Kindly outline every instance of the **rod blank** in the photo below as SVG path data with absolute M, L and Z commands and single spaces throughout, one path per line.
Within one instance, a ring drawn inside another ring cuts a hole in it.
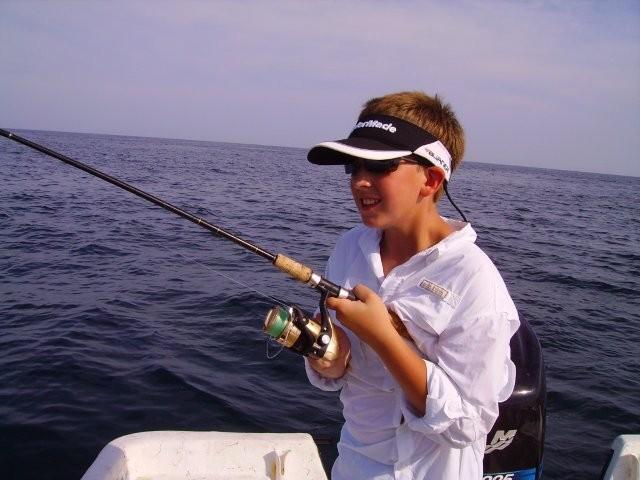
M 100 171 L 92 167 L 6 130 L 0 128 L 0 135 L 54 158 L 110 183 L 190 221 L 214 234 L 230 240 L 246 249 L 271 261 L 275 266 L 295 279 L 308 284 L 315 276 L 320 280 L 312 282 L 312 287 L 335 296 L 344 296 L 347 292 L 350 299 L 356 299 L 351 293 L 346 291 L 339 286 L 319 276 L 315 275 L 310 268 L 291 259 L 281 254 L 273 254 L 254 244 L 180 208 L 135 187 L 117 178 Z
M 0 135 L 15 141 L 79 169 L 119 187 L 180 216 L 210 231 L 215 234 L 228 239 L 255 253 L 275 262 L 277 256 L 235 235 L 157 197 L 139 189 L 123 181 L 98 170 L 90 166 L 26 139 L 4 129 L 0 129 Z

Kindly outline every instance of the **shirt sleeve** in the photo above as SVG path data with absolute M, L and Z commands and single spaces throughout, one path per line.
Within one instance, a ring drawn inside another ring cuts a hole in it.
M 418 418 L 405 398 L 401 403 L 402 412 L 409 428 L 425 435 L 440 443 L 460 449 L 487 435 L 498 417 L 498 403 L 508 398 L 514 387 L 515 367 L 510 358 L 509 340 L 519 324 L 515 309 L 509 297 L 502 310 L 490 315 L 469 315 L 462 311 L 440 335 L 430 358 L 438 359 L 434 362 L 425 359 L 427 370 L 427 393 L 424 416 Z
M 345 375 L 338 379 L 329 379 L 322 376 L 311 367 L 307 358 L 304 358 L 305 368 L 306 373 L 310 383 L 314 386 L 322 390 L 329 391 L 336 391 L 340 390 L 343 386 L 345 382 L 346 372 Z

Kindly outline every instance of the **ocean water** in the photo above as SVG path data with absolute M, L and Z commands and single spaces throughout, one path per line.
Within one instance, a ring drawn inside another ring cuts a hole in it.
M 107 442 L 124 434 L 149 430 L 298 431 L 311 433 L 330 446 L 322 447 L 330 462 L 332 442 L 342 424 L 338 396 L 321 392 L 307 384 L 300 359 L 286 350 L 270 360 L 261 324 L 267 310 L 279 299 L 313 310 L 317 301 L 316 292 L 285 277 L 262 259 L 120 189 L 6 139 L 0 138 L 0 471 L 3 479 L 78 479 Z M 528 320 L 540 338 L 547 367 L 548 407 L 544 478 L 597 478 L 615 435 L 640 431 L 640 178 L 482 164 L 469 162 L 454 177 L 451 192 L 478 232 L 479 242 L 501 271 L 522 317 Z M 18 133 L 118 177 L 252 241 L 272 252 L 286 254 L 321 271 L 338 235 L 359 222 L 341 167 L 323 168 L 306 163 L 304 149 L 116 136 L 27 131 Z M 457 216 L 445 199 L 441 206 L 444 215 Z

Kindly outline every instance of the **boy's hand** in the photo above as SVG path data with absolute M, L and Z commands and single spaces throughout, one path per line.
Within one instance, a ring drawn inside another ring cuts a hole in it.
M 334 309 L 340 322 L 375 350 L 397 333 L 391 322 L 390 315 L 386 307 L 378 295 L 363 284 L 357 284 L 352 291 L 359 301 L 329 297 L 327 303 L 328 307 Z
M 425 401 L 427 393 L 427 372 L 426 365 L 423 360 L 408 344 L 396 330 L 392 324 L 391 317 L 386 307 L 380 298 L 375 292 L 363 285 L 359 284 L 354 287 L 353 293 L 360 301 L 354 301 L 333 297 L 327 298 L 327 305 L 336 311 L 337 317 L 343 325 L 351 330 L 374 350 L 402 388 L 409 402 L 418 416 L 423 416 L 425 412 Z
M 320 359 L 309 356 L 308 359 L 310 366 L 321 375 L 326 378 L 335 379 L 339 378 L 343 376 L 350 360 L 351 346 L 349 338 L 341 327 L 333 324 L 333 333 L 334 339 L 337 343 L 338 347 L 338 355 L 334 360 Z M 313 318 L 318 323 L 320 323 L 320 314 Z

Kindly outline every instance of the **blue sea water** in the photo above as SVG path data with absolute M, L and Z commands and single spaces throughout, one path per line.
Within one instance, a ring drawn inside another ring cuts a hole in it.
M 102 181 L 0 137 L 0 459 L 2 479 L 79 478 L 106 442 L 128 433 L 149 430 L 304 431 L 329 440 L 337 437 L 341 421 L 338 396 L 321 392 L 308 385 L 299 358 L 286 351 L 268 360 L 261 323 L 275 296 L 313 311 L 318 294 L 284 277 L 265 260 Z M 479 242 L 501 271 L 522 317 L 528 319 L 541 341 L 547 367 L 548 401 L 545 478 L 598 478 L 611 441 L 619 433 L 640 433 L 640 178 L 483 164 L 468 162 L 456 173 L 450 192 L 478 230 Z M 323 168 L 306 163 L 304 149 L 133 137 L 26 131 L 19 134 L 90 164 L 246 238 L 275 253 L 282 252 L 321 271 L 338 235 L 359 222 L 341 167 Z M 456 217 L 454 210 L 443 200 L 443 213 Z

